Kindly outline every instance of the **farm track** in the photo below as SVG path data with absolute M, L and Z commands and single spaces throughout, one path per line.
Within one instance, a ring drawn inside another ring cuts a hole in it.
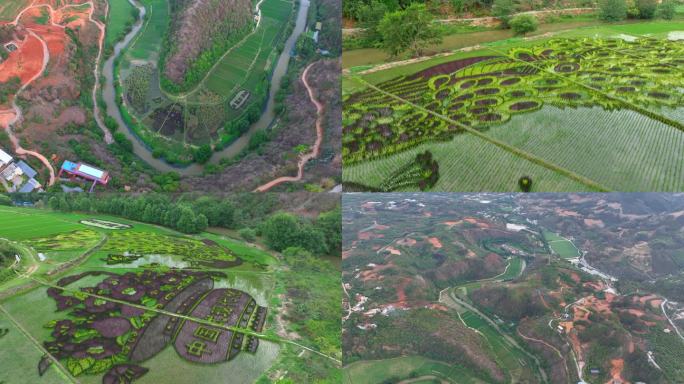
M 491 137 L 470 127 L 452 119 L 432 111 L 394 94 L 386 91 L 368 82 L 357 76 L 352 76 L 353 79 L 369 88 L 381 93 L 403 103 L 411 106 L 416 109 L 452 124 L 462 129 L 466 132 L 478 138 L 496 146 L 518 157 L 558 173 L 566 177 L 599 191 L 605 192 L 611 189 L 576 173 L 575 172 L 548 161 L 530 153 L 508 144 L 500 140 Z
M 273 187 L 283 183 L 300 181 L 303 177 L 304 172 L 304 168 L 309 161 L 318 157 L 320 153 L 320 148 L 322 144 L 324 131 L 323 133 L 322 121 L 324 116 L 324 106 L 316 97 L 312 88 L 307 79 L 308 72 L 317 62 L 315 62 L 308 65 L 302 74 L 301 79 L 307 90 L 310 100 L 315 106 L 317 111 L 316 126 L 316 139 L 312 150 L 308 153 L 301 156 L 298 162 L 298 171 L 297 176 L 280 177 L 265 184 L 255 189 L 254 192 L 265 192 Z

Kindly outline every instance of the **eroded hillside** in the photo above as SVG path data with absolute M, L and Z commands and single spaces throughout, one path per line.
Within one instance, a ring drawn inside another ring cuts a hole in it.
M 233 40 L 236 35 L 240 35 L 253 19 L 251 9 L 251 0 L 227 0 L 223 1 L 209 0 L 175 0 L 171 5 L 175 15 L 169 36 L 170 50 L 165 63 L 164 72 L 169 79 L 177 83 L 182 83 L 185 79 L 188 68 L 197 60 L 201 61 L 206 58 L 202 57 L 202 53 L 222 44 L 222 42 Z

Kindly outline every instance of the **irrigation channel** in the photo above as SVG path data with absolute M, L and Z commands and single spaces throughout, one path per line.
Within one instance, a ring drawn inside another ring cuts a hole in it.
M 114 62 L 140 31 L 144 24 L 146 9 L 136 0 L 127 0 L 140 11 L 138 19 L 129 33 L 119 42 L 115 45 L 113 54 L 105 63 L 103 67 L 103 73 L 105 80 L 103 88 L 103 98 L 105 102 L 107 114 L 116 121 L 119 129 L 133 144 L 133 152 L 152 167 L 162 172 L 174 171 L 183 176 L 196 176 L 202 174 L 204 167 L 195 163 L 184 167 L 171 165 L 162 159 L 152 157 L 152 151 L 127 125 L 123 119 L 116 101 L 116 94 L 114 84 Z M 297 40 L 305 28 L 309 5 L 309 0 L 302 0 L 299 4 L 295 27 L 285 44 L 282 52 L 272 73 L 268 100 L 259 120 L 250 126 L 249 130 L 228 146 L 222 150 L 214 153 L 210 161 L 211 164 L 217 164 L 223 159 L 233 157 L 241 152 L 247 146 L 252 135 L 259 131 L 269 128 L 276 117 L 274 106 L 275 95 L 280 88 L 283 76 L 287 73 L 288 65 Z

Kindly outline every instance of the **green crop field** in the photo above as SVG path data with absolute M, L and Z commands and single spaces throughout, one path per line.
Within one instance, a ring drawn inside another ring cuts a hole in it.
M 531 377 L 533 374 L 532 370 L 535 363 L 519 350 L 510 344 L 488 323 L 473 312 L 467 311 L 461 314 L 463 320 L 468 326 L 476 329 L 484 335 L 490 351 L 505 370 L 508 376 L 514 378 L 518 378 L 514 381 L 520 381 L 524 382 L 526 377 Z M 521 362 L 525 362 L 524 366 Z
M 566 239 L 555 233 L 547 231 L 544 231 L 543 234 L 546 241 L 551 249 L 562 258 L 575 258 L 580 256 L 579 251 L 570 240 Z
M 169 6 L 166 0 L 143 0 L 142 3 L 147 11 L 147 20 L 141 31 L 136 37 L 127 52 L 131 59 L 148 60 L 153 61 L 159 57 L 159 53 L 162 43 L 162 38 L 167 32 L 169 25 Z
M 353 188 L 385 190 L 388 179 L 427 149 L 439 165 L 439 178 L 432 191 L 516 190 L 517 179 L 530 175 L 537 191 L 573 190 L 684 191 L 684 125 L 684 97 L 671 89 L 684 88 L 684 78 L 675 74 L 684 69 L 684 48 L 680 43 L 662 38 L 638 38 L 630 39 L 574 37 L 570 38 L 559 38 L 542 41 L 503 41 L 474 52 L 390 69 L 359 76 L 351 74 L 346 83 L 359 85 L 345 90 L 343 120 L 343 181 Z M 621 26 L 625 33 L 648 28 L 659 35 L 672 30 L 674 23 L 649 23 L 638 26 Z
M 107 24 L 105 45 L 109 46 L 113 46 L 121 35 L 126 27 L 127 23 L 135 21 L 132 12 L 136 9 L 126 0 L 109 1 L 109 18 Z
M 510 263 L 505 273 L 497 278 L 501 280 L 508 280 L 516 278 L 521 272 L 523 264 L 523 259 L 519 257 L 515 257 L 510 260 Z

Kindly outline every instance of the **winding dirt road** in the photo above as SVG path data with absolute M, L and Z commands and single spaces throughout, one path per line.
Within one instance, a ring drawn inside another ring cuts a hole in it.
M 277 185 L 287 182 L 293 182 L 300 181 L 303 176 L 305 166 L 309 161 L 318 157 L 320 153 L 320 149 L 323 138 L 323 132 L 322 123 L 324 112 L 324 105 L 315 97 L 314 92 L 307 79 L 308 72 L 317 62 L 315 62 L 308 65 L 302 74 L 301 78 L 303 83 L 307 90 L 310 99 L 317 109 L 316 129 L 317 137 L 313 149 L 308 153 L 300 157 L 298 164 L 298 171 L 297 176 L 290 176 L 280 177 L 269 182 L 255 189 L 254 192 L 264 192 Z

